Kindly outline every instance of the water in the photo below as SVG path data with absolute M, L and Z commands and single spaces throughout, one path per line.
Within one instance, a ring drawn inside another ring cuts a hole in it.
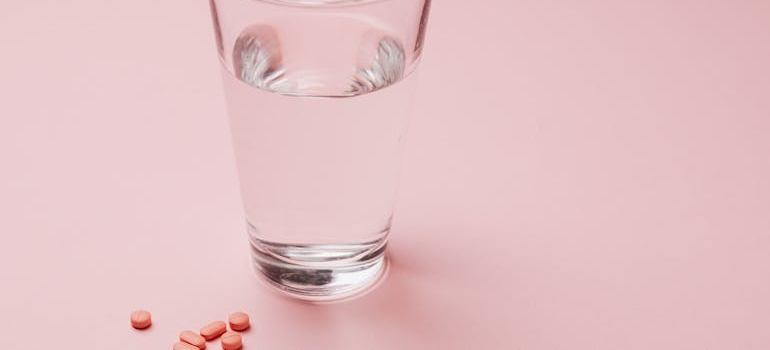
M 233 44 L 232 61 L 223 60 L 224 84 L 246 218 L 256 267 L 271 283 L 288 292 L 313 300 L 354 294 L 382 275 L 385 268 L 384 251 L 390 226 L 403 140 L 414 79 L 408 73 L 403 43 L 369 23 L 346 17 L 307 17 L 263 22 L 245 27 Z

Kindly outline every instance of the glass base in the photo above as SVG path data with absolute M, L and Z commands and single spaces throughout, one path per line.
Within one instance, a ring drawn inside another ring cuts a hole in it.
M 332 302 L 359 296 L 373 289 L 386 275 L 388 265 L 385 253 L 387 238 L 387 231 L 374 241 L 358 244 L 331 244 L 311 245 L 283 244 L 262 240 L 250 235 L 253 263 L 258 275 L 272 286 L 291 297 L 312 302 Z

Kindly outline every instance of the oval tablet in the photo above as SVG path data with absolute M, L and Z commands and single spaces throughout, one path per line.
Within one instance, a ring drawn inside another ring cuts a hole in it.
M 229 331 L 222 335 L 221 341 L 222 349 L 225 350 L 237 350 L 242 348 L 242 338 L 240 334 L 232 331 Z
M 144 310 L 137 310 L 132 312 L 130 318 L 132 327 L 139 329 L 143 329 L 148 328 L 151 324 L 151 315 L 148 311 Z
M 179 334 L 180 341 L 190 344 L 200 349 L 205 349 L 206 345 L 206 340 L 199 334 L 189 330 L 185 330 Z
M 241 312 L 234 312 L 228 317 L 228 321 L 231 329 L 235 331 L 242 331 L 248 329 L 250 325 L 250 322 L 248 314 Z
M 205 326 L 200 329 L 200 335 L 208 341 L 216 338 L 225 333 L 226 329 L 226 324 L 222 321 L 215 321 Z
M 195 346 L 184 342 L 177 342 L 173 345 L 172 350 L 198 350 L 198 347 Z

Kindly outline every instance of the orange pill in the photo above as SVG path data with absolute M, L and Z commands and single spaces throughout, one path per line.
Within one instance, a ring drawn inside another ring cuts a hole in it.
M 222 335 L 221 341 L 222 349 L 225 350 L 237 350 L 242 348 L 242 338 L 240 334 L 232 331 L 228 331 Z
M 184 342 L 175 342 L 172 348 L 172 350 L 198 350 L 198 347 L 195 346 Z
M 199 349 L 205 349 L 206 345 L 206 340 L 199 334 L 189 330 L 185 330 L 179 334 L 180 341 L 193 345 Z
M 235 331 L 242 331 L 248 329 L 250 325 L 250 322 L 248 314 L 241 312 L 233 312 L 228 318 L 229 324 L 231 329 Z
M 152 323 L 151 318 L 151 313 L 145 310 L 137 310 L 132 312 L 130 318 L 132 327 L 139 329 L 144 329 L 149 327 Z
M 205 326 L 200 329 L 200 335 L 208 341 L 216 338 L 225 333 L 226 329 L 226 324 L 222 321 L 215 321 Z

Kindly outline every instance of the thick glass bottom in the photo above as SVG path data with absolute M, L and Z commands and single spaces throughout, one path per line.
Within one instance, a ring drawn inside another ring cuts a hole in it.
M 253 263 L 258 275 L 272 286 L 291 297 L 314 302 L 329 302 L 342 300 L 362 295 L 378 284 L 386 274 L 388 265 L 385 253 L 388 231 L 379 234 L 376 239 L 365 243 L 345 244 L 287 244 L 265 241 L 250 235 Z

